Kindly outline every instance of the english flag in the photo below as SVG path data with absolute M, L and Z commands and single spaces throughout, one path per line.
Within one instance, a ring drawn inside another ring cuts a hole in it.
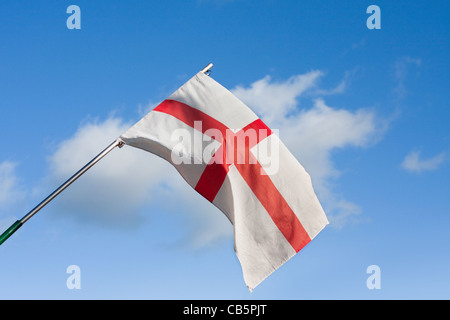
M 234 226 L 235 252 L 241 264 L 246 285 L 251 291 L 267 277 L 297 253 L 319 233 L 329 222 L 315 194 L 309 175 L 272 130 L 265 125 L 254 112 L 230 92 L 203 72 L 199 72 L 120 137 L 126 145 L 142 149 L 157 155 L 171 163 L 178 171 L 188 184 L 224 213 Z

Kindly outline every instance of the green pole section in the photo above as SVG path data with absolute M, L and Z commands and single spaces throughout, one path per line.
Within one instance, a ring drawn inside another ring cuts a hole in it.
M 19 220 L 17 220 L 14 224 L 9 227 L 0 237 L 0 245 L 4 242 L 15 232 L 22 226 L 22 222 Z

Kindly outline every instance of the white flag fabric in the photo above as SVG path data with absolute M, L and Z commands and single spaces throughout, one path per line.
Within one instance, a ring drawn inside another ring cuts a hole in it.
M 175 92 L 121 136 L 125 144 L 154 153 L 173 164 L 186 182 L 224 213 L 234 226 L 235 252 L 241 264 L 245 283 L 251 291 L 268 276 L 297 253 L 319 233 L 329 222 L 315 194 L 309 175 L 272 130 L 265 125 L 258 116 L 229 91 L 205 74 L 199 72 Z

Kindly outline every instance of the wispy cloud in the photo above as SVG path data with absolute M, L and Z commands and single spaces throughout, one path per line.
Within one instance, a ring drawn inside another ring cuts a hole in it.
M 16 172 L 17 163 L 9 161 L 3 161 L 0 165 L 0 206 L 6 206 L 18 201 L 23 198 L 24 194 L 19 185 L 19 180 L 17 177 Z
M 317 89 L 314 93 L 314 94 L 322 96 L 332 95 L 337 94 L 341 94 L 345 92 L 347 85 L 347 80 L 345 79 L 343 79 L 338 85 L 333 88 L 329 89 Z
M 340 94 L 346 93 L 345 92 L 349 86 L 350 81 L 353 76 L 358 72 L 359 68 L 353 68 L 355 69 L 345 72 L 344 76 L 340 82 L 334 87 L 327 89 L 323 88 L 319 88 L 319 87 L 313 90 L 312 91 L 312 95 L 319 96 L 326 96 Z
M 408 56 L 406 56 L 397 60 L 397 61 L 394 65 L 394 77 L 396 84 L 394 88 L 394 93 L 398 99 L 402 99 L 407 95 L 407 90 L 405 84 L 407 77 L 410 73 L 411 66 L 420 67 L 422 63 L 421 59 L 416 58 L 412 58 Z
M 16 171 L 17 163 L 9 161 L 4 161 L 0 163 L 0 209 L 4 209 L 0 211 L 0 231 L 1 231 L 10 225 L 10 224 L 18 218 L 9 215 L 11 214 L 6 213 L 6 209 L 9 209 L 14 206 L 21 202 L 24 198 L 26 193 L 21 185 L 17 176 Z
M 421 159 L 421 151 L 413 151 L 406 155 L 402 163 L 401 162 L 401 167 L 406 170 L 411 172 L 420 173 L 424 171 L 430 171 L 438 169 L 441 164 L 445 161 L 445 153 L 443 152 L 435 156 L 425 159 Z

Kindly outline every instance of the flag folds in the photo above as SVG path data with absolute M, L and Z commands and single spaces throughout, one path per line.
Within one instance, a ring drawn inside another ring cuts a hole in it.
M 268 276 L 298 252 L 320 232 L 329 222 L 315 194 L 309 175 L 280 140 L 275 131 L 267 127 L 256 114 L 230 92 L 210 77 L 199 72 L 120 137 L 126 144 L 151 152 L 171 162 L 188 184 L 224 213 L 234 226 L 235 251 L 242 267 L 244 279 L 248 288 L 252 290 Z

